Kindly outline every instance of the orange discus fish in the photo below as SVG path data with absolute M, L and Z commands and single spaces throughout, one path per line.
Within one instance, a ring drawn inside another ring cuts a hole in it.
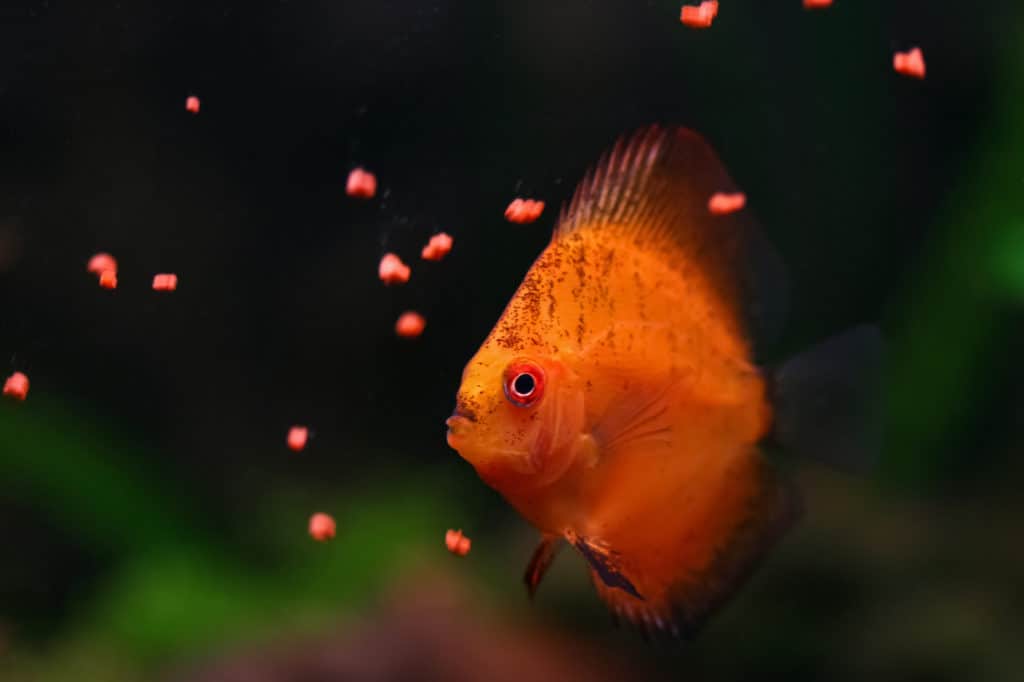
M 448 442 L 543 535 L 524 576 L 531 597 L 564 538 L 588 562 L 595 589 L 614 613 L 647 630 L 690 636 L 740 585 L 764 553 L 783 535 L 800 513 L 798 498 L 758 448 L 769 437 L 798 453 L 819 452 L 832 460 L 851 461 L 868 445 L 854 419 L 867 396 L 860 379 L 878 358 L 880 335 L 868 326 L 837 338 L 769 373 L 754 364 L 754 338 L 770 334 L 784 307 L 783 267 L 745 210 L 722 216 L 708 213 L 708 196 L 737 190 L 710 147 L 691 130 L 650 127 L 617 144 L 580 185 L 554 233 L 486 341 L 464 369 L 453 416 L 448 419 Z

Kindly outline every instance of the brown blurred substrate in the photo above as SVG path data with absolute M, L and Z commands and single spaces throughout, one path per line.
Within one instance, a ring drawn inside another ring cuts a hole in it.
M 599 643 L 590 643 L 568 635 L 503 619 L 474 603 L 468 589 L 443 574 L 431 574 L 414 582 L 406 581 L 391 592 L 383 607 L 367 620 L 336 627 L 332 633 L 243 649 L 193 666 L 168 678 L 168 682 L 317 682 L 352 680 L 382 682 L 424 680 L 518 682 L 552 680 L 593 682 L 661 679 L 644 665 L 618 658 L 603 650 Z

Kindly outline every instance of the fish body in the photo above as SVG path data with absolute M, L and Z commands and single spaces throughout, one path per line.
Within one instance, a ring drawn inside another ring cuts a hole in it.
M 525 576 L 532 595 L 563 538 L 587 560 L 597 592 L 615 613 L 646 628 L 691 634 L 724 601 L 799 514 L 798 497 L 774 472 L 758 447 L 774 428 L 770 379 L 754 362 L 754 332 L 775 300 L 779 269 L 752 221 L 744 215 L 713 216 L 706 207 L 712 193 L 736 191 L 711 149 L 692 131 L 653 127 L 619 143 L 580 186 L 560 220 L 550 244 L 538 258 L 487 339 L 465 368 L 447 440 L 544 537 Z

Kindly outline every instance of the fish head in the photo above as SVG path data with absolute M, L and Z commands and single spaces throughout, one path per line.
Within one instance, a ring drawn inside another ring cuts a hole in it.
M 570 468 L 584 424 L 583 394 L 571 369 L 561 359 L 541 354 L 512 354 L 486 345 L 466 366 L 456 400 L 456 410 L 447 421 L 449 445 L 473 466 L 484 481 L 501 492 L 535 489 L 557 481 Z

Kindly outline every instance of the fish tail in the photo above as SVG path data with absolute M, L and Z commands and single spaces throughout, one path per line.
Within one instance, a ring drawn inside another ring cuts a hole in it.
M 871 468 L 881 447 L 881 413 L 880 404 L 882 369 L 883 341 L 879 328 L 872 325 L 862 325 L 831 338 L 790 360 L 777 369 L 771 379 L 771 397 L 775 415 L 771 438 L 785 450 L 801 457 L 820 461 L 841 470 L 863 473 Z

